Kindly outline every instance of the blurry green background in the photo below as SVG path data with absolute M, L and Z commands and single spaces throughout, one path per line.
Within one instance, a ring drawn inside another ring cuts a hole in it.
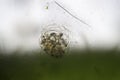
M 31 54 L 30 55 L 26 54 L 18 55 L 17 53 L 10 55 L 5 55 L 1 54 L 0 57 L 0 80 L 120 80 L 120 52 L 117 52 L 113 50 L 109 51 L 95 50 L 97 51 L 88 52 L 90 51 L 73 51 L 68 54 L 67 54 L 60 58 L 53 57 L 46 54 L 37 53 Z

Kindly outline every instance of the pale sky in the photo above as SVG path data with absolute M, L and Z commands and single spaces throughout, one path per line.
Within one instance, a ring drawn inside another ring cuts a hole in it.
M 101 48 L 105 49 L 109 48 L 110 49 L 116 46 L 116 45 L 120 45 L 119 40 L 119 27 L 120 5 L 120 0 L 0 0 L 0 47 L 2 51 L 11 52 L 13 52 L 19 49 L 22 51 L 31 51 L 40 50 L 39 40 L 41 32 L 50 25 L 56 24 L 56 27 L 60 26 L 64 26 L 70 31 L 66 31 L 67 34 L 69 34 L 70 47 L 76 47 L 82 49 L 87 47 L 85 46 L 89 44 L 89 47 L 93 49 L 97 48 Z M 65 8 L 63 10 L 59 5 L 60 5 Z M 79 21 L 78 19 L 79 19 L 85 22 L 85 23 Z M 69 15 L 70 12 L 73 16 Z M 60 4 L 56 4 L 55 1 Z M 48 8 L 48 9 L 45 8 L 49 7 Z

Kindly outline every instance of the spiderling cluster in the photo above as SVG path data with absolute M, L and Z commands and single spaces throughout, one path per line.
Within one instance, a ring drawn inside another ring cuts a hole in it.
M 65 54 L 65 51 L 68 45 L 66 38 L 65 40 L 63 36 L 65 35 L 62 33 L 57 32 L 59 33 L 56 32 L 50 32 L 52 33 L 47 33 L 42 35 L 41 40 L 41 47 L 43 48 L 44 52 L 52 56 L 59 57 L 60 57 Z

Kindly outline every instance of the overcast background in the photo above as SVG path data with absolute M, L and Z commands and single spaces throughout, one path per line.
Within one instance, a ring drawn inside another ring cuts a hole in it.
M 119 28 L 120 22 L 119 24 L 120 17 L 119 19 L 120 13 L 120 0 L 0 0 L 0 42 L 1 50 L 4 52 L 13 52 L 19 49 L 21 51 L 31 51 L 40 50 L 39 40 L 40 36 L 41 33 L 46 26 L 55 24 L 57 27 L 64 26 L 69 30 L 69 31 L 65 33 L 69 33 L 70 38 L 69 39 L 71 48 L 74 47 L 81 49 L 85 48 L 89 45 L 90 48 L 93 49 L 99 48 L 106 49 L 110 49 L 115 47 L 118 45 L 120 45 L 119 40 L 120 39 L 119 34 L 120 26 Z M 55 1 L 58 3 L 68 11 L 75 16 L 83 21 L 89 25 L 87 25 L 81 22 L 69 14 L 67 12 L 54 2 Z

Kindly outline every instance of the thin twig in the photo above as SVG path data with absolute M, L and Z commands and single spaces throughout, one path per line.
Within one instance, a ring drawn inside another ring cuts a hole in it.
M 77 17 L 71 13 L 66 9 L 58 3 L 59 2 L 53 1 L 66 12 L 73 17 L 79 21 L 90 27 L 92 26 L 89 25 L 85 22 Z

